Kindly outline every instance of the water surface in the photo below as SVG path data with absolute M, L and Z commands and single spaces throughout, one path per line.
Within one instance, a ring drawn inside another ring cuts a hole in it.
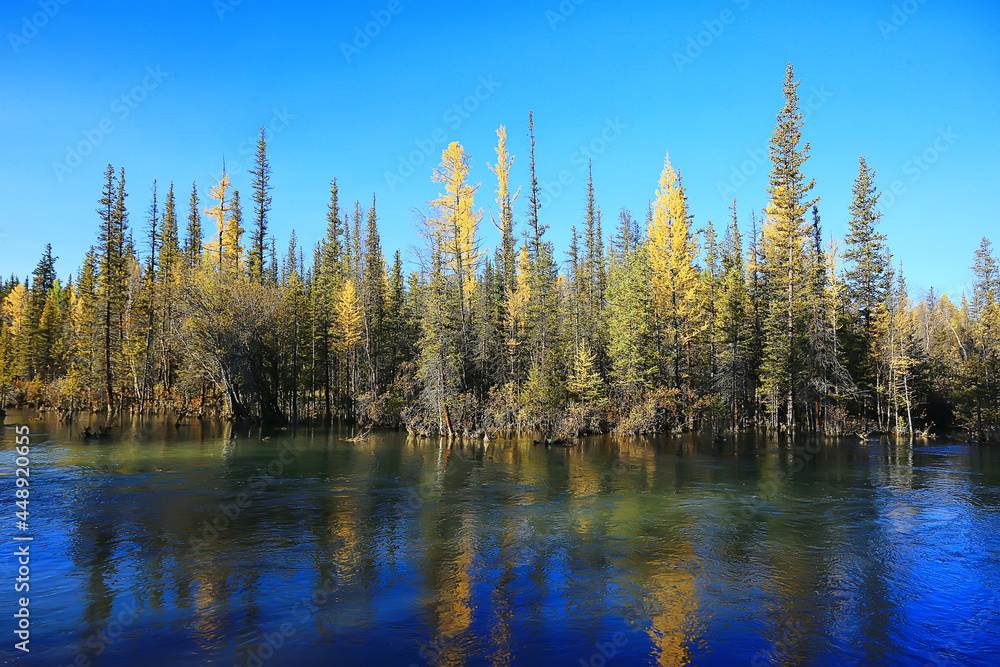
M 121 441 L 84 443 L 72 427 L 13 411 L 4 430 L 0 506 L 13 518 L 13 425 L 26 422 L 32 429 L 32 653 L 25 659 L 12 649 L 11 628 L 3 627 L 3 661 L 45 665 L 329 665 L 684 665 L 783 664 L 995 665 L 1000 661 L 1000 469 L 995 450 L 968 444 L 797 440 L 791 443 L 750 437 L 720 446 L 692 437 L 627 440 L 591 438 L 575 449 L 545 449 L 525 440 L 451 443 L 383 432 L 360 444 L 340 430 L 229 431 L 216 423 L 174 425 L 151 420 L 126 424 Z M 4 608 L 13 610 L 13 546 L 7 546 L 1 566 Z

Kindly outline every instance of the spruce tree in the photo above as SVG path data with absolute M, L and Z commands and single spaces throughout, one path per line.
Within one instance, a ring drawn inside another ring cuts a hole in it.
M 772 165 L 768 194 L 770 198 L 761 240 L 761 257 L 767 308 L 764 317 L 764 347 L 763 380 L 768 396 L 773 425 L 777 427 L 779 410 L 784 408 L 785 426 L 790 432 L 796 422 L 796 396 L 801 388 L 805 337 L 803 305 L 806 300 L 808 285 L 806 266 L 807 225 L 805 219 L 806 212 L 819 200 L 806 200 L 816 182 L 806 181 L 801 169 L 809 157 L 810 143 L 801 144 L 803 119 L 800 109 L 793 68 L 789 63 L 784 84 L 785 103 L 778 116 L 770 147 Z
M 198 267 L 201 262 L 204 245 L 201 223 L 201 215 L 197 184 L 193 182 L 189 205 L 189 213 L 187 225 L 184 256 L 188 270 Z
M 515 157 L 508 154 L 506 146 L 506 129 L 502 125 L 497 131 L 498 140 L 496 165 L 489 167 L 497 177 L 496 202 L 500 209 L 500 222 L 492 220 L 501 235 L 501 241 L 496 253 L 495 263 L 503 290 L 514 289 L 516 280 L 516 260 L 513 213 L 513 203 L 517 198 L 520 191 L 512 195 L 510 189 L 510 169 Z
M 224 273 L 232 278 L 237 278 L 243 275 L 244 263 L 244 248 L 242 241 L 244 230 L 242 222 L 242 210 L 239 191 L 234 189 L 228 208 L 228 214 L 225 225 L 223 249 L 224 266 Z
M 850 208 L 849 232 L 845 238 L 846 246 L 844 257 L 849 263 L 845 276 L 848 307 L 853 318 L 854 337 L 857 342 L 852 349 L 856 371 L 856 379 L 863 391 L 862 414 L 867 413 L 868 398 L 875 389 L 881 370 L 877 365 L 875 320 L 879 307 L 885 303 L 890 292 L 889 267 L 890 256 L 885 246 L 885 236 L 877 230 L 882 214 L 878 207 L 880 195 L 874 182 L 875 175 L 862 155 L 859 159 L 859 172 L 853 186 L 853 198 Z
M 254 168 L 248 172 L 253 176 L 252 184 L 254 208 L 253 230 L 251 236 L 251 245 L 248 266 L 250 279 L 263 285 L 265 281 L 265 257 L 267 241 L 268 223 L 268 215 L 272 203 L 270 179 L 271 171 L 266 152 L 266 129 L 261 127 L 257 148 L 254 159 Z
M 365 329 L 365 348 L 367 360 L 369 389 L 377 395 L 383 390 L 383 356 L 386 279 L 385 263 L 378 228 L 375 196 L 367 217 L 361 290 Z

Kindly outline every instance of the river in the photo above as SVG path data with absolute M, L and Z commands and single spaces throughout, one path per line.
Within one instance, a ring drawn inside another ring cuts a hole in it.
M 841 665 L 996 665 L 1000 659 L 1000 462 L 998 450 L 967 443 L 798 439 L 790 442 L 747 436 L 725 444 L 690 436 L 623 440 L 595 436 L 570 449 L 535 446 L 529 439 L 450 443 L 379 431 L 363 442 L 348 442 L 349 433 L 335 429 L 236 430 L 211 422 L 129 421 L 111 442 L 82 441 L 79 422 L 68 426 L 27 411 L 10 412 L 3 432 L 0 503 L 9 536 L 30 536 L 30 655 L 13 649 L 15 620 L 0 621 L 3 661 L 32 665 L 468 665 Z M 14 426 L 30 426 L 30 512 L 27 532 L 15 530 Z M 14 610 L 15 544 L 8 536 L 0 565 L 4 610 Z

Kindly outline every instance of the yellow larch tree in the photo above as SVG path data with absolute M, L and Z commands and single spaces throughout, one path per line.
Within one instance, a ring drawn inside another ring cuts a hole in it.
M 216 234 L 205 246 L 209 263 L 214 263 L 221 273 L 224 266 L 225 254 L 226 225 L 230 208 L 229 202 L 227 198 L 230 185 L 228 174 L 224 172 L 219 182 L 210 191 L 210 197 L 217 203 L 203 212 L 216 224 Z
M 433 181 L 444 184 L 445 191 L 430 203 L 438 210 L 438 217 L 432 222 L 443 240 L 444 256 L 457 279 L 461 290 L 463 317 L 467 317 L 472 305 L 472 297 L 475 291 L 478 268 L 484 256 L 478 236 L 478 229 L 483 213 L 474 209 L 474 196 L 480 184 L 472 185 L 468 182 L 469 158 L 460 143 L 453 142 L 443 151 L 441 166 L 434 171 Z
M 526 318 L 531 292 L 529 269 L 530 259 L 526 243 L 519 252 L 513 288 L 507 287 L 505 293 L 504 330 L 510 368 L 511 378 L 516 376 L 518 348 L 524 342 Z
M 496 201 L 500 209 L 500 222 L 490 216 L 501 235 L 501 244 L 497 254 L 497 268 L 500 272 L 503 287 L 513 289 L 516 271 L 516 252 L 513 231 L 513 213 L 512 204 L 518 197 L 520 190 L 512 195 L 510 189 L 510 170 L 514 157 L 507 152 L 506 142 L 507 138 L 505 126 L 501 126 L 497 131 L 498 143 L 496 150 L 497 156 L 497 162 L 495 166 L 487 165 L 497 178 Z
M 672 166 L 668 155 L 665 159 L 648 229 L 654 312 L 658 320 L 656 329 L 663 343 L 668 344 L 674 386 L 681 387 L 681 357 L 685 357 L 686 375 L 690 376 L 691 339 L 695 332 L 698 301 L 698 272 L 694 262 L 698 252 L 698 245 L 691 231 L 691 218 L 680 174 Z
M 363 321 L 361 303 L 353 280 L 346 280 L 340 292 L 336 307 L 336 327 L 340 334 L 338 345 L 341 350 L 348 352 L 354 350 L 361 341 Z
M 9 385 L 14 377 L 21 376 L 27 359 L 28 346 L 30 294 L 24 284 L 18 284 L 3 301 L 0 308 L 0 314 L 4 321 L 4 337 L 0 342 L 3 348 L 0 352 L 0 385 Z M 1 391 L 5 386 L 0 386 Z

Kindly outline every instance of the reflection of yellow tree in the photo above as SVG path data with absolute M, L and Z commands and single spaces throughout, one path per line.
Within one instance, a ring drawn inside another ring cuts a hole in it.
M 226 615 L 225 611 L 229 602 L 227 579 L 230 573 L 227 569 L 218 565 L 215 557 L 206 555 L 196 559 L 200 565 L 196 568 L 193 615 L 195 619 L 192 625 L 196 643 L 206 652 L 217 648 L 218 638 L 226 633 L 225 623 Z
M 696 594 L 696 559 L 690 541 L 684 538 L 693 528 L 693 522 L 684 517 L 675 515 L 670 522 L 674 525 L 673 534 L 678 537 L 669 550 L 658 550 L 648 561 L 650 574 L 646 579 L 645 598 L 647 602 L 649 622 L 646 630 L 654 646 L 653 663 L 665 667 L 691 664 L 693 658 L 692 649 L 703 629 L 698 620 L 698 606 Z M 641 462 L 647 473 L 647 484 L 657 485 L 655 454 L 642 446 L 634 448 L 626 446 L 632 460 Z
M 457 557 L 446 565 L 445 570 L 442 574 L 442 586 L 439 592 L 437 605 L 438 623 L 438 632 L 441 637 L 453 637 L 467 630 L 472 621 L 471 598 L 471 577 L 469 571 L 472 560 L 472 555 L 468 545 L 463 543 L 461 550 Z
M 334 559 L 337 565 L 337 578 L 341 583 L 353 578 L 359 570 L 364 557 L 361 544 L 358 538 L 360 527 L 357 515 L 357 502 L 346 498 L 342 503 L 337 503 L 331 523 L 330 530 L 335 539 L 336 549 Z
M 681 548 L 687 553 L 681 558 L 673 557 L 652 561 L 655 571 L 648 581 L 648 597 L 650 601 L 650 625 L 647 631 L 655 647 L 655 663 L 664 667 L 690 664 L 692 660 L 692 646 L 699 631 L 697 619 L 697 605 L 695 591 L 695 576 L 683 566 L 693 558 L 688 545 Z
M 456 537 L 448 541 L 450 553 L 454 548 L 458 553 L 443 555 L 437 562 L 438 568 L 432 579 L 435 597 L 433 608 L 433 615 L 435 619 L 435 634 L 428 651 L 436 656 L 435 664 L 441 667 L 451 667 L 466 664 L 465 651 L 461 643 L 461 635 L 467 631 L 472 622 L 471 589 L 472 576 L 470 572 L 473 549 L 467 538 Z M 465 533 L 468 528 L 461 525 L 458 530 L 459 534 Z

